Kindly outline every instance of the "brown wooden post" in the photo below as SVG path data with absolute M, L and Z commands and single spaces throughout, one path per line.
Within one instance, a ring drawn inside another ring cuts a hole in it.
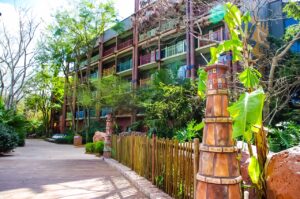
M 113 132 L 113 126 L 112 115 L 110 114 L 109 113 L 106 117 L 106 133 L 104 147 L 104 151 L 103 156 L 106 158 L 111 158 L 111 136 Z
M 194 198 L 196 198 L 196 189 L 197 185 L 196 187 L 197 181 L 196 177 L 199 167 L 199 140 L 200 139 L 196 138 L 194 140 L 194 160 L 193 158 L 194 162 L 193 160 L 194 168 Z
M 219 199 L 223 198 L 230 199 L 237 199 L 241 198 L 241 194 L 240 183 L 242 179 L 239 172 L 237 156 L 237 147 L 234 146 L 234 142 L 232 138 L 232 121 L 227 110 L 228 104 L 228 90 L 226 78 L 226 74 L 229 66 L 218 64 L 216 65 L 209 66 L 204 69 L 208 72 L 207 91 L 206 111 L 204 120 L 205 124 L 202 142 L 200 146 L 200 153 L 199 170 L 197 176 L 197 188 L 196 199 Z
M 152 184 L 156 183 L 155 182 L 155 150 L 156 138 L 156 134 L 153 133 L 152 136 L 152 178 L 151 176 Z

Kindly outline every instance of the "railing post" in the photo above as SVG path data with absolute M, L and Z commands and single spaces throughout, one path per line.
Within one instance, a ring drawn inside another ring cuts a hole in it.
M 151 153 L 152 157 L 152 178 L 151 176 L 152 184 L 156 183 L 155 182 L 155 151 L 156 139 L 156 135 L 154 132 L 152 135 L 152 155 Z
M 194 140 L 194 147 L 193 145 L 194 151 L 194 157 L 193 161 L 194 159 L 193 165 L 194 163 L 194 198 L 196 199 L 196 191 L 197 183 L 197 179 L 196 177 L 198 172 L 199 166 L 199 140 L 200 139 L 196 138 Z

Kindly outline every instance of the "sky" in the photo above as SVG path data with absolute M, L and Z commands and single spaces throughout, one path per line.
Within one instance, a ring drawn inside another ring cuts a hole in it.
M 21 5 L 32 8 L 33 14 L 36 17 L 43 20 L 44 24 L 51 23 L 52 18 L 51 15 L 57 9 L 65 7 L 68 7 L 72 1 L 73 0 L 0 0 L 0 13 L 1 11 L 2 15 L 0 18 L 0 22 L 3 21 L 7 26 L 11 26 L 12 29 L 16 21 L 16 14 L 14 10 L 14 4 Z M 131 15 L 134 11 L 134 0 L 114 0 L 116 9 L 119 13 L 120 19 L 123 19 Z M 99 0 L 102 1 L 104 0 Z

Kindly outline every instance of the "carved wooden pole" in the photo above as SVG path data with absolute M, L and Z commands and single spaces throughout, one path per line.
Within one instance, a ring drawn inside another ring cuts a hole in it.
M 104 152 L 103 154 L 105 158 L 111 158 L 111 136 L 113 132 L 113 124 L 112 115 L 110 114 L 109 113 L 106 117 L 106 133 L 104 147 Z
M 240 199 L 241 197 L 240 183 L 242 179 L 239 172 L 237 156 L 237 149 L 234 145 L 234 142 L 232 138 L 232 122 L 227 111 L 228 103 L 228 92 L 227 88 L 226 73 L 229 68 L 225 65 L 216 64 L 218 65 L 209 66 L 205 69 L 208 73 L 206 110 L 204 122 L 205 124 L 202 142 L 200 146 L 199 170 L 197 176 L 197 189 L 196 198 L 199 199 Z

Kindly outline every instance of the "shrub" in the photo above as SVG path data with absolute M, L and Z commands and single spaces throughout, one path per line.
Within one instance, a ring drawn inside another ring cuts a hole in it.
M 18 146 L 25 146 L 25 141 L 26 133 L 23 131 L 18 131 L 17 135 L 18 133 L 18 139 L 19 137 L 18 142 Z
M 65 137 L 57 138 L 55 139 L 55 143 L 60 144 L 73 144 L 74 137 L 74 133 L 72 132 L 68 132 L 68 133 Z
M 18 136 L 16 132 L 11 128 L 5 125 L 0 123 L 0 153 L 5 153 L 10 151 L 17 147 L 18 143 Z
M 94 143 L 89 143 L 85 144 L 85 147 L 86 153 L 94 153 Z
M 274 152 L 278 152 L 289 148 L 300 144 L 300 126 L 293 122 L 282 122 L 276 125 L 279 128 L 270 129 L 270 134 L 269 132 L 268 138 L 270 149 L 270 150 Z
M 96 153 L 102 155 L 103 154 L 104 146 L 104 142 L 103 141 L 99 141 L 95 143 L 94 144 L 94 153 Z

